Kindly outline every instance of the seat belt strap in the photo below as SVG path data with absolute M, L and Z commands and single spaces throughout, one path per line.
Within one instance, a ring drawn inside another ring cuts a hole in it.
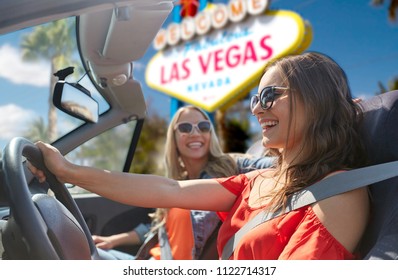
M 366 186 L 394 177 L 398 176 L 398 161 L 369 166 L 335 174 L 320 181 L 306 188 L 291 195 L 288 200 L 285 211 L 280 210 L 273 212 L 262 211 L 249 221 L 229 239 L 223 249 L 221 257 L 222 260 L 229 259 L 240 240 L 245 234 L 253 228 L 269 220 L 296 209 L 312 204 L 316 202 L 330 197 L 336 195 Z
M 149 252 L 158 242 L 158 231 L 151 231 L 143 243 L 140 247 L 136 255 L 135 259 L 138 260 L 146 260 L 150 259 L 151 256 Z
M 160 258 L 161 256 L 161 260 L 173 260 L 173 257 L 171 248 L 168 236 L 166 230 L 165 226 L 164 225 L 159 228 L 158 236 L 161 253 Z

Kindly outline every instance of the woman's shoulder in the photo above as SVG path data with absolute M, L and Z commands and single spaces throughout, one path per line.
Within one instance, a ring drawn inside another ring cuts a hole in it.
M 340 242 L 349 250 L 354 250 L 358 242 L 364 231 L 368 220 L 370 205 L 367 187 L 363 187 L 355 190 L 336 195 L 318 202 L 313 205 L 314 212 L 322 223 L 335 238 Z M 328 175 L 330 176 L 336 173 L 338 172 Z
M 272 177 L 273 171 L 273 169 L 271 168 L 263 168 L 265 169 L 261 169 L 253 170 L 249 172 L 245 173 L 245 175 L 249 181 L 253 180 L 260 176 L 265 177 Z
M 242 193 L 244 189 L 251 185 L 250 181 L 251 179 L 246 175 L 249 175 L 249 173 L 244 173 L 246 174 L 239 174 L 228 177 L 216 178 L 215 180 L 225 188 L 229 190 L 231 192 L 236 195 L 238 195 Z
M 326 207 L 332 207 L 332 208 L 337 206 L 345 208 L 348 208 L 344 210 L 348 210 L 358 204 L 369 208 L 369 202 L 368 189 L 366 185 L 364 187 L 353 190 L 335 195 L 323 200 L 317 203 L 323 205 Z M 325 178 L 335 175 L 339 173 L 345 172 L 345 170 L 339 170 L 328 174 Z M 352 203 L 356 203 L 353 206 Z

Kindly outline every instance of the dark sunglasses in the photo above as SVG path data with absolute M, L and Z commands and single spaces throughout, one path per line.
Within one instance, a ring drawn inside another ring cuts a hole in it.
M 211 129 L 211 123 L 208 121 L 201 121 L 196 124 L 193 124 L 188 122 L 184 122 L 178 123 L 175 125 L 175 129 L 179 131 L 181 133 L 188 134 L 192 134 L 194 129 L 195 128 L 202 133 L 208 133 Z
M 271 86 L 267 86 L 269 87 L 264 87 L 261 91 L 259 95 L 252 96 L 251 99 L 250 106 L 252 113 L 254 109 L 258 102 L 260 102 L 261 107 L 263 110 L 267 110 L 271 108 L 275 99 L 276 95 L 281 95 L 284 93 L 279 93 L 276 91 L 284 91 L 288 89 L 287 87 Z

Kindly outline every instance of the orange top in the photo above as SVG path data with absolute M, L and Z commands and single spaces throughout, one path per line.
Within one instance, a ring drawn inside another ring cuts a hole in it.
M 166 226 L 166 230 L 169 240 L 173 258 L 175 260 L 193 260 L 194 244 L 194 238 L 192 228 L 192 224 L 190 210 L 175 208 L 171 208 L 168 213 L 166 219 L 167 221 Z M 154 257 L 154 259 L 160 260 L 161 253 L 159 244 L 158 244 L 150 250 L 150 254 Z
M 354 255 L 347 250 L 343 245 L 336 240 L 320 221 L 310 206 L 306 206 L 285 214 L 270 220 L 252 229 L 242 237 L 230 259 L 235 259 L 250 260 L 254 259 L 263 260 L 270 259 L 274 260 L 299 259 L 305 260 L 314 259 L 355 259 Z M 220 257 L 224 246 L 231 236 L 236 233 L 239 229 L 258 213 L 263 210 L 260 208 L 251 208 L 248 204 L 248 200 L 251 187 L 251 183 L 245 175 L 241 174 L 227 178 L 221 178 L 216 180 L 222 185 L 237 196 L 235 203 L 229 213 L 220 212 L 219 216 L 224 221 L 219 231 L 218 242 L 218 249 Z

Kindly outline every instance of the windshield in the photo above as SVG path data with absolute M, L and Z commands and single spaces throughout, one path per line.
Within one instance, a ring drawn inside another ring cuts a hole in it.
M 19 136 L 25 137 L 33 142 L 40 140 L 47 142 L 53 142 L 85 123 L 68 115 L 55 108 L 52 104 L 52 88 L 57 79 L 53 74 L 59 70 L 70 66 L 74 66 L 74 73 L 68 77 L 66 81 L 78 82 L 91 92 L 92 96 L 99 104 L 99 114 L 108 110 L 109 106 L 96 89 L 84 72 L 77 48 L 75 33 L 75 18 L 69 18 L 18 31 L 0 36 L 0 140 L 1 150 L 3 150 L 8 141 L 14 137 Z

